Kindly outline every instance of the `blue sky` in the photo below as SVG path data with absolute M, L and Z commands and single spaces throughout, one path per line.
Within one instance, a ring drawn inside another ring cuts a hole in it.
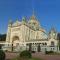
M 10 20 L 11 18 L 13 22 L 15 22 L 17 18 L 18 19 L 21 21 L 22 17 L 25 16 L 28 18 L 32 15 L 33 9 L 34 8 L 36 18 L 37 18 L 40 23 L 42 27 L 48 31 L 49 31 L 52 26 L 56 28 L 57 32 L 60 32 L 60 0 L 0 0 L 0 33 L 6 33 L 8 25 L 9 18 Z

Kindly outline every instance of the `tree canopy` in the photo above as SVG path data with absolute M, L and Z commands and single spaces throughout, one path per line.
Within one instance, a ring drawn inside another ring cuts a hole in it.
M 0 34 L 0 41 L 6 41 L 6 34 Z

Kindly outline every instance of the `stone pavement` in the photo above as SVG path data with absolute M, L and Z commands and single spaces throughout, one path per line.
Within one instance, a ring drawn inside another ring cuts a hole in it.
M 60 60 L 60 55 L 47 55 L 40 53 L 37 52 L 37 53 L 31 55 L 34 57 L 40 58 L 44 60 Z
M 38 53 L 33 53 L 32 56 L 38 58 L 40 58 L 44 60 L 60 60 L 60 55 L 46 55 L 42 53 L 40 53 L 36 52 Z M 7 52 L 6 55 L 6 60 L 9 60 L 18 56 L 19 54 L 20 53 L 15 53 Z

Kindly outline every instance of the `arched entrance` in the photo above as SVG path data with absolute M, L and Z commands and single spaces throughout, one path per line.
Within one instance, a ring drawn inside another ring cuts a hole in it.
M 41 50 L 40 43 L 38 43 L 37 46 L 37 51 L 40 52 Z
M 19 47 L 19 37 L 18 36 L 14 36 L 12 39 L 12 51 L 17 51 Z

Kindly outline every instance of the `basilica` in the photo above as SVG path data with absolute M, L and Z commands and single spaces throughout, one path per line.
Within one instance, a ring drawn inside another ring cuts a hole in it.
M 20 51 L 27 50 L 39 52 L 42 51 L 40 52 L 51 51 L 58 51 L 59 50 L 58 46 L 57 33 L 55 29 L 54 28 L 50 28 L 52 29 L 47 33 L 45 29 L 41 26 L 38 20 L 34 14 L 32 14 L 32 15 L 29 19 L 28 21 L 26 18 L 27 17 L 24 17 L 20 20 L 22 21 L 16 20 L 17 21 L 13 23 L 12 21 L 9 22 L 7 32 L 6 42 L 4 43 L 6 43 L 4 47 L 2 48 L 7 50 L 10 51 Z

